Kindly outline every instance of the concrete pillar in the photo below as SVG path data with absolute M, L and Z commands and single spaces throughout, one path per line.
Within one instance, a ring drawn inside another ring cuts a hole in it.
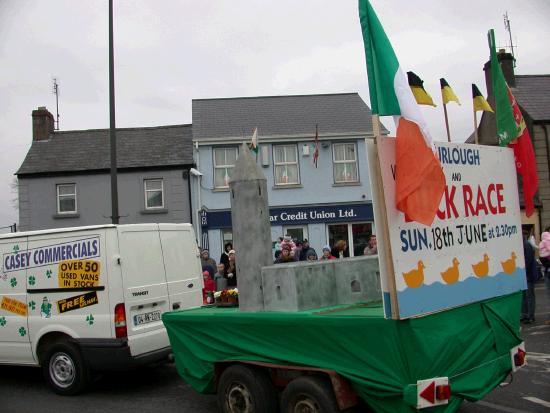
M 272 264 L 271 231 L 269 217 L 267 185 L 266 178 L 247 147 L 243 143 L 229 185 L 230 191 L 233 243 L 236 253 L 237 277 L 237 284 L 239 292 L 239 306 L 241 311 L 260 311 L 264 309 L 261 271 L 262 267 Z

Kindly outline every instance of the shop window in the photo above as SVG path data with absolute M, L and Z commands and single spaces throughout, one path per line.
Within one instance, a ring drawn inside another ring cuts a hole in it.
M 334 183 L 338 184 L 345 183 L 351 183 L 358 182 L 358 172 L 356 151 L 356 147 L 355 143 L 340 143 L 332 145 L 333 149 L 333 165 Z
M 163 179 L 144 179 L 145 205 L 145 209 L 159 209 L 164 208 L 163 183 Z
M 300 183 L 297 150 L 296 145 L 273 145 L 274 157 L 274 166 L 275 184 L 276 186 L 295 185 Z
M 76 185 L 77 184 L 72 184 L 60 184 L 56 185 L 57 197 L 57 213 L 60 214 L 77 213 Z
M 229 183 L 234 169 L 238 154 L 238 148 L 216 148 L 213 150 L 214 162 L 214 187 L 222 189 L 229 187 Z
M 337 241 L 342 240 L 346 241 L 350 257 L 363 255 L 366 246 L 371 234 L 373 234 L 373 225 L 369 222 L 363 222 L 359 223 L 354 223 L 332 224 L 327 225 L 327 237 L 329 241 L 329 245 L 333 248 Z
M 301 241 L 308 238 L 308 229 L 307 225 L 305 226 L 283 226 L 283 231 L 284 235 L 289 235 L 294 239 Z

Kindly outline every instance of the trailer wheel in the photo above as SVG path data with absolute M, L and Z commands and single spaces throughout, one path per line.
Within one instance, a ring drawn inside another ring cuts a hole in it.
M 277 413 L 278 403 L 276 391 L 268 376 L 261 370 L 241 365 L 232 365 L 225 370 L 220 378 L 217 390 L 218 405 L 222 413 Z
M 337 413 L 339 410 L 332 386 L 329 381 L 317 376 L 301 376 L 289 383 L 282 394 L 281 403 L 282 406 L 281 413 Z
M 90 379 L 90 375 L 88 367 L 78 349 L 75 345 L 65 342 L 56 342 L 46 349 L 41 359 L 41 363 L 45 380 L 55 393 L 62 395 L 74 395 L 82 391 Z

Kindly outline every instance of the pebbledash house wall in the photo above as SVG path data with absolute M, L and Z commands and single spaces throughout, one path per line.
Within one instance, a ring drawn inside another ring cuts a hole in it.
M 356 136 L 344 136 L 324 137 L 319 144 L 318 169 L 314 166 L 312 160 L 314 149 L 313 140 L 286 140 L 275 141 L 275 137 L 269 139 L 267 144 L 260 136 L 257 162 L 267 178 L 269 212 L 276 211 L 277 217 L 272 216 L 271 229 L 271 237 L 272 241 L 283 235 L 283 226 L 296 225 L 296 221 L 288 216 L 303 210 L 313 214 L 328 211 L 334 218 L 313 220 L 307 219 L 298 220 L 298 225 L 307 226 L 310 244 L 320 256 L 323 245 L 327 244 L 327 224 L 334 223 L 370 222 L 374 225 L 374 219 L 372 209 L 372 200 L 365 146 L 365 136 Z M 221 211 L 229 214 L 230 208 L 229 190 L 214 189 L 213 174 L 213 148 L 222 147 L 238 147 L 250 141 L 244 140 L 238 143 L 225 143 L 213 146 L 211 143 L 195 142 L 194 157 L 197 167 L 203 175 L 200 179 L 200 197 L 198 193 L 198 177 L 192 179 L 192 191 L 194 218 L 199 223 L 196 228 L 202 238 L 199 243 L 209 248 L 212 257 L 218 260 L 222 252 L 222 229 L 208 221 L 211 214 Z M 296 145 L 298 152 L 299 176 L 299 185 L 287 188 L 274 185 L 273 145 Z M 355 143 L 358 169 L 358 182 L 341 184 L 334 184 L 332 143 Z M 262 155 L 262 146 L 267 146 L 268 162 L 263 166 Z M 309 155 L 304 155 L 303 146 L 309 146 Z M 339 216 L 340 212 L 349 216 Z
M 538 192 L 542 207 L 540 214 L 541 230 L 543 230 L 550 225 L 550 172 L 549 168 L 550 158 L 550 136 L 550 123 L 545 123 L 541 124 L 533 124 L 533 144 L 535 153 L 537 169 L 539 180 Z
M 19 190 L 19 229 L 24 231 L 111 223 L 111 202 L 110 175 L 106 173 L 82 173 L 50 176 L 32 175 L 21 175 L 18 180 Z M 124 171 L 118 173 L 119 210 L 120 224 L 166 222 L 173 223 L 190 222 L 191 216 L 187 175 L 182 169 L 160 169 L 156 170 Z M 76 184 L 77 202 L 77 212 L 73 214 L 58 214 L 56 185 L 67 183 Z M 144 179 L 158 179 L 163 178 L 164 194 L 164 208 L 156 210 L 145 208 Z

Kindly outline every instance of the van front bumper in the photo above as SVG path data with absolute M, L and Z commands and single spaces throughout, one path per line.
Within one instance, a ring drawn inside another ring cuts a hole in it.
M 110 371 L 125 370 L 135 367 L 161 361 L 168 361 L 171 353 L 171 347 L 166 347 L 136 356 L 132 356 L 126 339 L 74 339 L 75 344 L 77 344 L 81 350 L 83 356 L 91 369 L 97 370 Z

